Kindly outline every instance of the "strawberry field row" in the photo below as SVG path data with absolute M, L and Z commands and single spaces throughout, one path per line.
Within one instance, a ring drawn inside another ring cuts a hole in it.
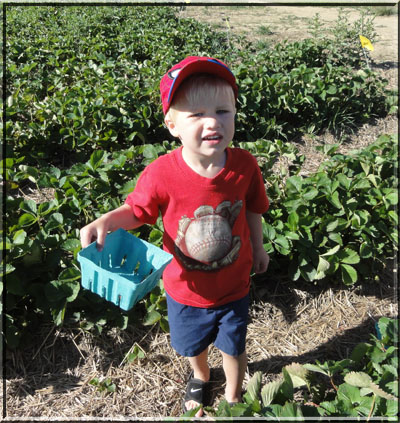
M 27 341 L 38 321 L 51 319 L 58 325 L 67 322 L 77 323 L 83 328 L 97 327 L 100 331 L 105 324 L 124 326 L 136 319 L 152 324 L 158 321 L 167 330 L 164 298 L 159 287 L 130 313 L 121 313 L 118 308 L 80 288 L 80 272 L 76 257 L 80 248 L 79 229 L 94 218 L 122 204 L 146 164 L 177 146 L 163 125 L 159 96 L 160 77 L 171 64 L 190 54 L 215 56 L 231 64 L 240 85 L 235 144 L 247 149 L 259 158 L 272 207 L 264 222 L 264 244 L 271 257 L 271 270 L 288 269 L 289 278 L 324 284 L 340 281 L 348 285 L 373 278 L 386 259 L 396 254 L 397 200 L 397 137 L 386 135 L 363 151 L 345 156 L 336 153 L 334 146 L 322 148 L 328 159 L 314 175 L 300 176 L 302 157 L 288 141 L 296 134 L 329 130 L 341 133 L 347 128 L 355 130 L 360 123 L 395 111 L 397 106 L 384 78 L 367 67 L 361 56 L 347 64 L 337 44 L 316 38 L 259 51 L 243 40 L 233 43 L 226 36 L 192 20 L 180 19 L 175 7 L 123 6 L 6 6 L 6 156 L 3 160 L 6 194 L 5 260 L 7 345 L 15 348 Z M 159 222 L 154 228 L 142 228 L 138 235 L 160 246 L 163 225 Z M 273 165 L 280 156 L 288 157 L 292 163 L 288 173 L 272 171 Z M 30 191 L 52 193 L 45 201 L 38 201 L 28 195 Z

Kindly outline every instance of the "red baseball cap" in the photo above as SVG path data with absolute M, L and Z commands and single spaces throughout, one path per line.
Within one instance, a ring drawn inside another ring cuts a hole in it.
M 235 77 L 227 65 L 215 58 L 199 56 L 189 56 L 172 67 L 163 77 L 161 80 L 160 85 L 161 98 L 164 114 L 166 114 L 171 104 L 175 92 L 184 80 L 191 75 L 198 73 L 206 73 L 214 75 L 224 79 L 232 86 L 236 100 L 238 93 L 238 86 L 237 88 Z

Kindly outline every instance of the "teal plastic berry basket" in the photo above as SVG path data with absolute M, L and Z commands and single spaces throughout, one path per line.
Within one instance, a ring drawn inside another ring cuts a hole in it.
M 81 266 L 82 280 L 82 286 L 108 300 L 125 310 L 129 310 L 141 299 L 156 286 L 165 268 L 174 256 L 153 245 L 134 236 L 121 228 L 107 235 L 103 249 L 100 253 L 96 247 L 96 241 L 78 253 L 78 260 Z

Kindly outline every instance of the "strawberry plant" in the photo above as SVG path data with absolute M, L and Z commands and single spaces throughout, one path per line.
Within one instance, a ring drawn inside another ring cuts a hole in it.
M 266 216 L 263 229 L 265 246 L 272 256 L 271 267 L 287 269 L 292 280 L 303 278 L 309 281 L 341 280 L 348 285 L 375 273 L 384 260 L 396 251 L 396 140 L 386 135 L 357 155 L 337 155 L 334 147 L 323 147 L 328 159 L 319 172 L 306 178 L 299 176 L 304 159 L 287 140 L 297 132 L 341 131 L 372 118 L 396 111 L 396 96 L 387 89 L 387 81 L 369 69 L 356 69 L 325 54 L 326 44 L 317 38 L 279 45 L 273 50 L 256 51 L 249 43 L 235 43 L 234 35 L 215 31 L 193 20 L 178 18 L 175 7 L 131 6 L 29 6 L 7 5 L 3 8 L 7 36 L 5 46 L 5 76 L 8 82 L 5 91 L 5 154 L 3 161 L 5 194 L 4 261 L 6 305 L 5 315 L 7 347 L 18 347 L 29 341 L 33 328 L 45 319 L 60 325 L 65 322 L 99 330 L 108 324 L 123 328 L 136 319 L 168 329 L 163 291 L 160 286 L 129 313 L 123 313 L 115 306 L 80 288 L 80 270 L 76 257 L 80 248 L 79 228 L 122 203 L 135 184 L 144 166 L 177 146 L 164 126 L 159 97 L 159 81 L 166 69 L 189 54 L 216 56 L 231 64 L 240 85 L 235 144 L 247 149 L 259 158 L 271 201 L 271 209 Z M 160 221 L 151 228 L 144 226 L 135 234 L 161 246 L 163 229 Z M 272 173 L 273 164 L 281 157 L 292 162 L 286 173 Z M 33 192 L 48 192 L 45 200 L 35 200 L 27 194 Z M 233 45 L 247 46 L 241 51 Z
M 234 49 L 226 39 L 226 34 L 214 31 L 192 20 L 177 18 L 173 7 L 94 7 L 36 6 L 28 7 L 6 6 L 7 41 L 6 45 L 7 111 L 6 133 L 9 151 L 8 156 L 24 154 L 28 163 L 45 165 L 49 158 L 55 166 L 67 166 L 76 161 L 86 161 L 95 148 L 115 151 L 134 145 L 160 142 L 170 136 L 162 124 L 163 117 L 160 106 L 158 87 L 160 78 L 169 66 L 189 54 L 217 56 L 231 64 L 241 88 L 237 124 L 237 138 L 243 140 L 288 138 L 298 131 L 317 132 L 325 129 L 341 131 L 373 117 L 386 115 L 391 108 L 395 112 L 395 105 L 388 102 L 387 81 L 378 74 L 367 69 L 356 71 L 346 63 L 328 61 L 323 41 L 308 39 L 295 43 L 286 43 L 270 51 L 252 51 L 251 47 L 241 50 Z M 31 21 L 42 23 L 38 29 L 32 30 Z
M 394 256 L 397 250 L 397 226 L 398 222 L 395 208 L 398 203 L 397 186 L 397 137 L 382 136 L 365 149 L 348 155 L 335 154 L 336 146 L 322 147 L 330 159 L 321 164 L 320 169 L 315 174 L 305 177 L 294 174 L 283 183 L 279 176 L 270 179 L 268 193 L 271 199 L 272 206 L 265 218 L 263 229 L 266 250 L 272 254 L 277 254 L 280 267 L 288 268 L 288 276 L 293 280 L 300 278 L 312 282 L 335 278 L 348 285 L 356 283 L 360 274 L 366 281 L 374 278 L 377 271 L 381 269 L 385 259 Z M 267 161 L 263 167 L 270 166 Z
M 117 389 L 116 385 L 112 382 L 111 378 L 104 378 L 106 379 L 100 381 L 98 378 L 94 378 L 89 381 L 89 384 L 95 386 L 100 393 L 104 395 L 111 393 L 115 393 Z
M 212 56 L 228 57 L 230 49 L 226 47 L 224 36 L 190 20 L 177 19 L 173 7 L 109 7 L 34 6 L 30 7 L 7 6 L 7 48 L 6 60 L 7 92 L 7 137 L 14 154 L 25 155 L 28 162 L 44 164 L 50 157 L 54 164 L 65 166 L 77 161 L 86 161 L 94 149 L 99 148 L 114 151 L 140 144 L 163 141 L 167 133 L 162 124 L 163 119 L 159 98 L 159 80 L 170 64 L 189 54 L 208 54 Z M 40 22 L 39 27 L 34 29 L 30 22 Z
M 216 410 L 211 407 L 204 408 L 209 415 L 217 417 L 242 417 L 295 418 L 303 420 L 308 417 L 339 417 L 370 418 L 376 416 L 382 416 L 388 418 L 398 416 L 398 349 L 395 345 L 398 341 L 398 320 L 382 317 L 378 323 L 382 331 L 382 339 L 371 334 L 371 342 L 358 344 L 348 359 L 339 361 L 329 360 L 321 364 L 318 360 L 313 364 L 304 364 L 294 363 L 283 367 L 281 376 L 276 380 L 262 385 L 263 372 L 257 371 L 247 384 L 247 390 L 243 397 L 243 402 L 231 406 L 223 399 Z M 184 416 L 194 416 L 195 411 L 191 410 Z M 322 375 L 322 380 L 315 378 L 316 374 Z
M 6 285 L 7 305 L 6 320 L 8 345 L 13 347 L 23 340 L 28 342 L 32 326 L 41 318 L 52 319 L 56 325 L 61 325 L 68 315 L 72 321 L 80 321 L 82 326 L 87 329 L 96 326 L 100 331 L 106 322 L 123 327 L 128 323 L 129 313 L 122 315 L 118 308 L 87 291 L 80 290 L 80 270 L 76 255 L 80 249 L 79 228 L 106 212 L 119 206 L 134 187 L 136 180 L 146 164 L 175 147 L 174 142 L 155 145 L 133 146 L 129 149 L 111 154 L 97 149 L 86 163 L 78 163 L 67 169 L 60 169 L 53 166 L 41 169 L 40 174 L 36 168 L 24 165 L 24 157 L 17 160 L 8 158 L 3 163 L 8 191 L 6 199 L 6 213 L 7 225 L 5 237 L 7 287 Z M 167 329 L 166 309 L 161 292 L 149 297 L 150 304 L 145 307 L 145 324 L 151 324 L 159 320 L 163 328 Z M 28 185 L 34 186 L 37 190 L 52 189 L 52 199 L 38 204 L 33 200 L 23 198 L 18 195 Z M 160 221 L 150 230 L 145 226 L 136 234 L 158 245 L 162 243 L 162 222 Z M 137 312 L 131 312 L 130 317 L 135 320 Z
M 341 134 L 370 119 L 386 115 L 392 107 L 392 102 L 387 99 L 390 93 L 386 88 L 387 81 L 376 73 L 368 69 L 355 71 L 347 66 L 337 66 L 327 63 L 320 67 L 307 67 L 304 63 L 287 71 L 283 69 L 278 72 L 269 73 L 264 58 L 265 52 L 250 58 L 243 58 L 243 64 L 238 66 L 237 71 L 241 89 L 239 96 L 240 108 L 238 112 L 236 134 L 238 139 L 254 141 L 260 138 L 272 139 L 281 138 L 288 139 L 298 133 L 318 133 L 324 130 L 329 130 L 337 134 Z

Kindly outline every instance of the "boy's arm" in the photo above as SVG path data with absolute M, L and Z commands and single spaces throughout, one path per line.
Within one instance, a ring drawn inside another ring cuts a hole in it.
M 105 237 L 109 231 L 114 231 L 120 228 L 127 230 L 134 229 L 144 224 L 140 221 L 134 215 L 130 206 L 125 204 L 118 208 L 107 213 L 84 227 L 80 231 L 80 236 L 82 248 L 84 248 L 94 241 L 97 241 L 97 248 L 100 252 L 104 246 Z
M 263 273 L 267 270 L 269 262 L 269 256 L 266 252 L 263 247 L 262 215 L 260 214 L 251 212 L 247 210 L 246 213 L 246 217 L 250 231 L 250 235 L 253 251 L 253 271 L 256 273 Z

